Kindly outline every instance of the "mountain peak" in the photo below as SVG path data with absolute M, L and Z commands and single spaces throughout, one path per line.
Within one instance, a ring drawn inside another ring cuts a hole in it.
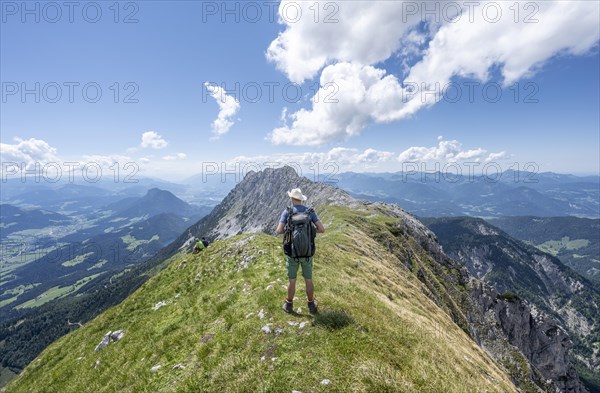
M 261 182 L 266 181 L 290 185 L 287 189 L 296 188 L 293 184 L 302 182 L 302 178 L 309 180 L 299 174 L 293 167 L 287 165 L 280 168 L 267 168 L 261 171 L 249 171 L 244 178 L 239 184 L 242 185 L 246 181 L 257 181 Z
M 112 205 L 110 207 L 115 209 L 120 216 L 129 217 L 138 217 L 146 215 L 152 216 L 163 213 L 173 213 L 183 217 L 193 217 L 198 215 L 198 209 L 192 206 L 180 199 L 171 192 L 157 188 L 150 188 L 143 197 L 131 200 L 127 199 Z
M 316 182 L 298 174 L 295 169 L 289 166 L 285 166 L 277 169 L 269 168 L 259 171 L 250 171 L 246 175 L 213 210 L 211 214 L 205 217 L 192 227 L 186 237 L 181 239 L 180 245 L 185 243 L 189 236 L 205 236 L 211 239 L 221 239 L 243 233 L 254 233 L 259 232 L 274 233 L 279 216 L 290 203 L 287 192 L 294 188 L 300 188 L 308 198 L 305 204 L 314 208 L 319 212 L 319 206 L 328 205 L 341 205 L 354 206 L 360 203 L 344 191 L 325 183 Z
M 155 187 L 148 190 L 146 195 L 150 196 L 151 195 L 157 195 L 163 193 L 169 193 L 170 195 L 170 192 L 163 190 L 160 189 L 156 187 Z

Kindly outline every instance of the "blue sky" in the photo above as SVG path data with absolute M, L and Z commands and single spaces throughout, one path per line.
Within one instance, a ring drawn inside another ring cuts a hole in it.
M 543 171 L 583 174 L 599 173 L 600 162 L 598 15 L 598 2 L 550 2 L 522 10 L 518 16 L 505 9 L 502 19 L 493 23 L 475 12 L 473 23 L 450 22 L 444 13 L 436 24 L 431 15 L 411 15 L 403 2 L 289 2 L 285 3 L 227 2 L 231 13 L 223 14 L 223 2 L 161 1 L 120 2 L 118 16 L 113 2 L 97 2 L 102 13 L 93 24 L 97 9 L 88 2 L 76 3 L 71 24 L 68 8 L 44 8 L 45 3 L 28 3 L 33 12 L 24 12 L 23 3 L 2 1 L 0 76 L 3 94 L 0 121 L 3 162 L 97 161 L 138 162 L 145 175 L 178 180 L 202 171 L 202 162 L 264 162 L 269 161 L 336 162 L 341 170 L 398 171 L 406 160 L 424 162 L 427 168 L 453 161 L 498 162 L 504 169 L 533 162 Z M 409 81 L 438 82 L 450 96 L 460 91 L 461 99 L 448 96 L 432 102 L 400 94 Z M 320 82 L 337 102 L 312 102 Z M 21 95 L 23 86 L 34 90 L 39 82 L 39 104 L 34 94 Z M 529 13 L 539 20 L 535 24 L 523 22 Z M 302 92 L 301 100 L 291 100 L 298 89 Z M 210 86 L 224 85 L 226 95 Z M 297 19 L 290 13 L 302 9 L 302 17 Z M 91 104 L 98 86 L 103 93 Z M 262 98 L 253 102 L 258 85 Z M 73 88 L 73 102 L 69 101 L 69 82 Z M 473 101 L 469 102 L 469 82 L 473 88 Z M 87 98 L 81 92 L 88 83 Z M 63 95 L 56 99 L 57 85 Z M 493 99 L 499 90 L 503 97 Z M 257 8 L 263 16 L 255 18 Z

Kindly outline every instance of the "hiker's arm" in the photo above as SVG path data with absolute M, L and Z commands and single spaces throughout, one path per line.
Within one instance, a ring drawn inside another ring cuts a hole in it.
M 279 235 L 284 233 L 284 223 L 280 222 L 279 223 L 277 229 L 277 234 Z
M 317 229 L 317 233 L 324 233 L 325 231 L 325 229 L 323 225 L 320 220 L 315 223 Z

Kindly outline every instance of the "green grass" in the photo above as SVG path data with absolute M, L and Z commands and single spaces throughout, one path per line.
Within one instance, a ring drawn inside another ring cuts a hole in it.
M 147 240 L 140 239 L 136 239 L 136 238 L 128 234 L 128 235 L 121 237 L 124 243 L 128 245 L 126 250 L 133 251 L 139 246 L 143 244 L 147 244 L 153 241 L 158 241 L 160 236 L 156 235 L 155 235 L 151 238 Z
M 66 267 L 70 267 L 75 266 L 86 261 L 84 260 L 95 253 L 92 252 L 81 255 L 79 255 L 72 259 L 64 262 L 61 264 Z
M 78 290 L 83 286 L 89 282 L 102 274 L 103 273 L 99 273 L 84 278 L 78 281 L 74 284 L 69 286 L 61 287 L 57 286 L 49 289 L 40 295 L 36 298 L 23 303 L 15 307 L 15 309 L 28 308 L 37 307 L 50 301 L 59 298 L 63 297 Z
M 17 295 L 17 296 L 22 294 L 26 292 L 31 289 L 35 288 L 37 286 L 42 285 L 39 283 L 35 283 L 33 284 L 25 285 L 21 285 L 15 288 L 8 290 L 4 291 L 2 295 L 8 294 Z
M 543 251 L 551 254 L 557 256 L 561 251 L 568 250 L 575 250 L 583 248 L 588 247 L 590 242 L 586 239 L 576 239 L 572 240 L 567 236 L 566 236 L 559 240 L 553 240 L 547 241 L 536 246 Z
M 13 302 L 17 300 L 18 296 L 16 296 L 0 301 L 0 307 L 4 307 L 4 306 Z
M 95 269 L 101 268 L 102 266 L 108 262 L 108 260 L 106 259 L 101 259 L 100 261 L 87 269 L 89 271 Z
M 7 392 L 289 392 L 295 389 L 304 392 L 506 392 L 515 390 L 507 375 L 445 313 L 423 294 L 425 287 L 389 250 L 371 236 L 379 236 L 389 220 L 370 208 L 355 213 L 343 208 L 328 208 L 318 212 L 328 231 L 318 237 L 313 273 L 320 315 L 314 318 L 307 313 L 302 279 L 298 282 L 295 307 L 302 307 L 302 314 L 288 315 L 280 309 L 285 296 L 285 265 L 279 239 L 263 234 L 238 236 L 215 243 L 198 255 L 180 253 L 172 258 L 168 267 L 150 280 L 123 302 L 51 345 L 9 385 Z M 125 330 L 125 338 L 97 352 L 93 351 L 106 332 L 119 329 Z M 162 300 L 167 304 L 153 312 L 153 307 Z M 260 331 L 267 324 L 271 324 L 271 334 Z M 154 365 L 163 366 L 157 373 L 150 372 Z M 355 225 L 370 216 L 366 226 Z M 321 383 L 325 378 L 332 382 L 327 387 Z M 262 309 L 264 320 L 257 316 Z M 180 363 L 184 368 L 173 368 Z
M 344 311 L 335 311 L 326 311 L 315 315 L 314 320 L 314 325 L 320 327 L 324 327 L 333 330 L 341 329 L 354 323 L 353 318 Z

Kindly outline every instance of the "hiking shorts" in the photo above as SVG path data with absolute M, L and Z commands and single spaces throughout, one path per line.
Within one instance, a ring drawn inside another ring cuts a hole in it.
M 288 276 L 289 279 L 296 279 L 298 270 L 300 265 L 302 266 L 302 276 L 306 279 L 312 279 L 312 270 L 313 266 L 312 257 L 299 258 L 295 258 L 287 256 L 287 260 L 286 264 Z

